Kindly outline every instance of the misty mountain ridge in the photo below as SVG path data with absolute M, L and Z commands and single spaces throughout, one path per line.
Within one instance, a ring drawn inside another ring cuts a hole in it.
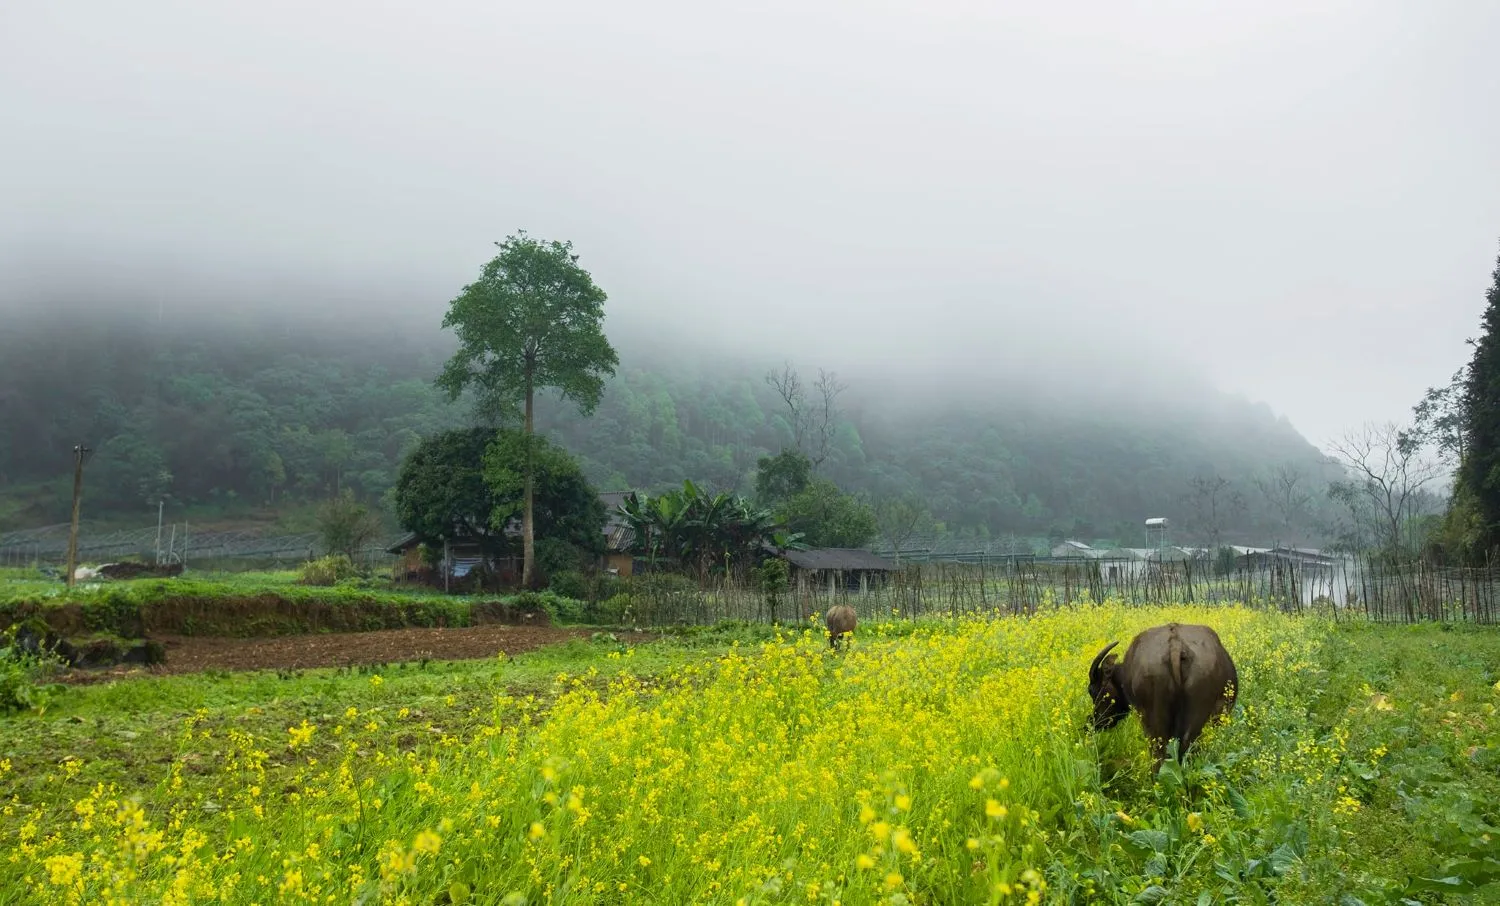
M 81 316 L 64 305 L 33 317 L 0 339 L 5 379 L 0 391 L 0 491 L 57 480 L 68 471 L 69 449 L 81 439 L 99 449 L 89 473 L 90 513 L 146 512 L 152 500 L 230 508 L 322 500 L 342 486 L 376 501 L 390 491 L 402 459 L 421 437 L 468 421 L 467 406 L 449 402 L 430 384 L 454 344 L 427 311 L 367 311 L 355 318 L 339 308 L 170 307 L 165 303 Z M 1250 476 L 1286 464 L 1315 475 L 1323 455 L 1265 406 L 1190 384 L 1162 394 L 1121 367 L 1085 381 L 1033 373 L 1022 391 L 1000 378 L 968 379 L 894 361 L 880 367 L 840 369 L 839 422 L 821 472 L 848 490 L 881 497 L 907 493 L 923 498 L 947 530 L 976 534 L 1021 533 L 1133 538 L 1147 516 L 1170 515 L 1191 534 L 1196 520 L 1184 495 L 1194 476 L 1232 477 L 1248 498 Z M 599 488 L 659 490 L 689 479 L 722 490 L 751 491 L 756 460 L 791 444 L 786 408 L 764 378 L 789 358 L 738 349 L 712 338 L 689 344 L 636 323 L 612 332 L 622 361 L 595 416 L 586 418 L 548 392 L 539 399 L 538 426 L 574 452 Z M 1249 499 L 1213 532 L 1227 540 L 1256 544 L 1287 533 L 1310 537 L 1310 520 L 1291 528 Z M 66 502 L 59 496 L 55 509 L 0 512 L 11 526 L 63 521 Z M 810 393 L 821 362 L 800 356 L 793 361 Z

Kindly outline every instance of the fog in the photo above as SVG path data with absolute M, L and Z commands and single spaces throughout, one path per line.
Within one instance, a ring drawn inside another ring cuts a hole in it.
M 1021 373 L 1042 386 L 1211 385 L 1268 404 L 1316 443 L 1367 419 L 1404 418 L 1425 387 L 1442 381 L 1466 359 L 1500 236 L 1500 72 L 1491 59 L 1500 6 L 1472 3 L 1057 4 L 772 2 L 737 8 L 688 2 L 502 4 L 442 0 L 421 4 L 88 2 L 7 5 L 0 12 L 0 199 L 0 287 L 5 323 L 65 300 L 105 306 L 198 305 L 208 310 L 277 304 L 378 318 L 440 311 L 511 231 L 570 240 L 609 297 L 610 330 L 876 376 L 950 378 L 1004 394 Z

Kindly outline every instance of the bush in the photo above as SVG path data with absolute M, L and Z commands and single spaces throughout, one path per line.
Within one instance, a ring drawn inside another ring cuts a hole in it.
M 538 608 L 546 612 L 553 625 L 574 624 L 584 622 L 585 616 L 585 604 L 581 601 L 560 595 L 551 590 L 539 592 L 523 592 L 514 599 L 514 605 L 520 609 Z
M 381 527 L 378 517 L 363 504 L 357 501 L 352 492 L 346 488 L 336 497 L 324 503 L 317 513 L 318 530 L 326 551 L 329 555 L 342 554 L 348 559 L 356 555 L 372 540 L 379 535 Z
M 629 593 L 617 593 L 593 606 L 594 619 L 596 623 L 609 624 L 624 624 L 632 622 L 637 610 L 634 599 Z
M 581 600 L 592 600 L 592 594 L 589 579 L 578 571 L 569 570 L 559 572 L 551 576 L 548 589 L 560 596 Z
M 55 655 L 45 650 L 30 650 L 17 640 L 16 626 L 0 634 L 0 714 L 8 714 L 35 709 L 43 709 L 58 687 L 45 683 L 64 665 Z
M 331 587 L 343 580 L 358 577 L 358 571 L 348 556 L 341 554 L 337 554 L 310 561 L 301 568 L 299 583 L 305 585 Z
M 790 573 L 788 564 L 783 558 L 773 557 L 766 560 L 752 572 L 762 591 L 765 605 L 768 610 L 771 622 L 775 623 L 778 619 L 778 612 L 784 596 L 788 593 Z

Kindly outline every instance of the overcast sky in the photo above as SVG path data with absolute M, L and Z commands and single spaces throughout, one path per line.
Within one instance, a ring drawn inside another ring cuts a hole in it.
M 943 0 L 719 3 L 656 0 L 523 3 L 435 0 L 408 4 L 71 0 L 0 4 L 0 289 L 35 305 L 37 283 L 99 277 L 167 289 L 185 273 L 223 288 L 302 278 L 378 305 L 444 305 L 515 228 L 573 241 L 609 297 L 611 319 L 685 328 L 707 338 L 851 369 L 971 373 L 1001 358 L 1061 382 L 1079 374 L 1195 370 L 1220 387 L 1268 403 L 1316 442 L 1367 419 L 1404 418 L 1426 385 L 1441 382 L 1466 359 L 1500 241 L 1500 4 L 1483 2 L 1009 3 Z

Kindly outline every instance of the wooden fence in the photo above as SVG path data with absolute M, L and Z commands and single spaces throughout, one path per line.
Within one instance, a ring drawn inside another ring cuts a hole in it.
M 1443 568 L 1419 561 L 1393 564 L 1366 558 L 1352 558 L 1326 563 L 1283 562 L 1219 573 L 1208 564 L 1182 563 L 1158 570 L 1109 570 L 1109 563 L 1017 560 L 972 564 L 936 562 L 905 565 L 900 571 L 866 582 L 811 582 L 777 596 L 775 619 L 803 621 L 838 602 L 853 605 L 862 619 L 943 615 L 996 611 L 1027 615 L 1046 608 L 1109 600 L 1132 604 L 1240 604 L 1302 614 L 1317 613 L 1340 619 L 1356 617 L 1382 622 L 1412 623 L 1426 621 L 1500 624 L 1500 569 Z M 772 619 L 772 603 L 761 589 L 743 581 L 719 581 L 698 589 L 686 583 L 636 581 L 630 590 L 636 618 L 644 624 L 710 623 L 722 620 L 766 621 Z

